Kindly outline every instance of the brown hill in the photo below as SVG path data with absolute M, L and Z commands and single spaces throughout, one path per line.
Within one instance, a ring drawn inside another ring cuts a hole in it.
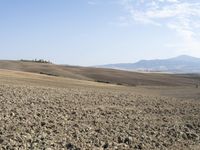
M 136 86 L 138 85 L 149 86 L 147 85 L 162 86 L 160 85 L 169 86 L 191 85 L 192 85 L 198 82 L 199 77 L 198 79 L 196 76 L 184 75 L 163 74 L 153 73 L 141 73 L 135 72 L 125 71 L 110 69 L 95 68 L 89 67 L 84 67 L 68 66 L 43 63 L 27 62 L 17 61 L 8 61 L 4 60 L 0 61 L 0 69 L 4 69 L 11 70 L 29 72 L 43 74 L 54 76 L 66 77 L 75 79 L 86 80 L 107 83 L 122 85 Z

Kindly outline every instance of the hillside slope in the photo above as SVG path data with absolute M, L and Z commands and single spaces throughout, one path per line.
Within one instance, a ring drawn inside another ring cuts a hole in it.
M 195 79 L 183 76 L 178 75 L 162 74 L 149 74 L 133 72 L 116 70 L 112 69 L 93 68 L 87 67 L 83 67 L 67 66 L 51 64 L 37 63 L 32 62 L 10 61 L 0 61 L 0 69 L 3 69 L 20 71 L 36 73 L 49 75 L 52 76 L 57 76 L 70 78 L 82 80 L 87 80 L 106 83 L 110 83 L 122 85 L 128 85 L 132 86 L 141 85 L 154 85 L 158 86 L 163 85 L 169 86 L 186 85 L 192 85 L 199 79 Z

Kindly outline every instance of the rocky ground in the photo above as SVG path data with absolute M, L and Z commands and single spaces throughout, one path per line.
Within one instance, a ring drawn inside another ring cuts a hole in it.
M 67 149 L 71 150 L 88 149 L 152 149 L 200 149 L 200 101 L 190 100 L 180 100 L 173 98 L 139 95 L 131 91 L 86 88 L 53 88 L 21 85 L 1 84 L 0 87 L 0 149 L 13 150 L 22 150 L 26 149 L 39 150 L 61 150 Z

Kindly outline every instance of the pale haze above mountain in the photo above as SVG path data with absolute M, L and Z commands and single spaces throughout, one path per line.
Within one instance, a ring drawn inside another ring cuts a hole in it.
M 109 68 L 125 70 L 139 71 L 150 72 L 162 72 L 181 73 L 200 73 L 200 58 L 198 58 L 186 55 L 182 55 L 180 56 L 168 59 L 162 59 L 146 60 L 142 60 L 135 63 L 125 63 L 115 64 L 111 64 L 100 66 L 101 67 L 105 68 Z

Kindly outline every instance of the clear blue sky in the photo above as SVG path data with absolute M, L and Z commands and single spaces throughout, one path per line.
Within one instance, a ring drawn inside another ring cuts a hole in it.
M 187 54 L 200 57 L 200 8 L 200 0 L 112 0 L 0 0 L 0 59 L 29 59 L 40 58 L 47 59 L 60 64 L 83 65 L 95 65 L 112 63 L 133 62 L 141 59 L 166 58 L 183 54 Z

